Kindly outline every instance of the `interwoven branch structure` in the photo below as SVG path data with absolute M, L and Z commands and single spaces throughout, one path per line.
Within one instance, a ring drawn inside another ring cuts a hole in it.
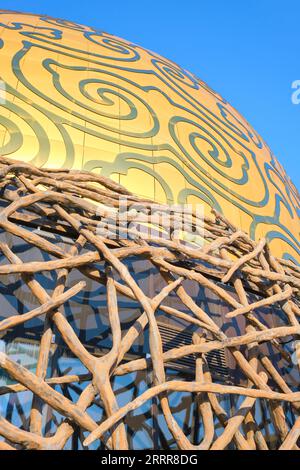
M 5 260 L 0 267 L 0 277 L 14 273 L 26 284 L 41 306 L 24 314 L 11 316 L 0 321 L 0 334 L 41 315 L 45 318 L 35 375 L 4 352 L 0 353 L 0 366 L 17 383 L 6 387 L 5 393 L 19 393 L 25 390 L 34 392 L 29 422 L 20 429 L 0 415 L 0 449 L 63 449 L 75 430 L 80 430 L 85 447 L 98 440 L 109 449 L 125 449 L 129 447 L 125 421 L 127 416 L 153 397 L 157 398 L 167 426 L 179 449 L 201 450 L 234 448 L 244 450 L 271 448 L 264 430 L 257 422 L 254 409 L 256 401 L 265 400 L 268 405 L 281 449 L 295 449 L 300 435 L 300 391 L 285 380 L 262 346 L 271 343 L 288 367 L 299 368 L 296 350 L 294 355 L 284 347 L 287 339 L 295 340 L 295 350 L 300 333 L 299 316 L 300 268 L 289 261 L 274 258 L 265 240 L 256 243 L 217 212 L 202 220 L 205 243 L 201 248 L 176 239 L 140 237 L 128 227 L 122 227 L 123 238 L 103 237 L 98 231 L 99 223 L 118 211 L 120 195 L 127 195 L 129 222 L 133 216 L 129 205 L 137 202 L 144 211 L 140 217 L 143 224 L 154 203 L 134 196 L 116 183 L 96 174 L 80 171 L 41 169 L 5 158 L 0 158 L 2 205 L 0 216 L 0 231 L 19 238 L 50 256 L 52 260 L 24 262 L 7 242 L 1 242 L 0 249 Z M 112 335 L 112 347 L 105 355 L 95 357 L 82 343 L 63 313 L 63 304 L 83 289 L 87 278 L 106 286 L 108 316 Z M 229 338 L 214 320 L 188 293 L 184 286 L 186 280 L 192 281 L 212 292 L 229 310 L 227 318 L 243 317 L 244 332 Z M 189 392 L 197 404 L 203 435 L 200 442 L 191 442 L 173 416 L 169 400 L 170 392 Z M 86 376 L 69 375 L 48 377 L 47 372 L 54 326 L 58 331 L 66 346 L 88 371 Z M 156 315 L 158 309 L 166 315 L 172 316 L 198 328 L 191 344 L 164 352 Z M 247 381 L 245 386 L 214 382 L 206 358 L 207 352 L 227 349 Z M 113 378 L 147 369 L 151 372 L 152 383 L 146 391 L 120 409 L 112 385 Z M 147 296 L 127 267 L 126 260 L 131 257 L 148 260 L 161 276 L 161 291 L 153 298 Z M 196 356 L 194 379 L 166 380 L 167 363 L 192 354 Z M 140 303 L 141 315 L 124 334 L 117 298 L 121 295 Z M 42 408 L 43 402 L 62 416 L 55 433 L 49 436 L 42 434 Z M 149 356 L 131 359 L 126 355 L 144 328 L 149 328 Z M 261 308 L 273 306 L 281 309 L 284 320 L 283 326 L 271 328 L 257 312 Z M 54 384 L 86 383 L 77 403 L 55 390 Z M 45 230 L 72 236 L 75 242 L 67 253 L 43 236 Z M 241 396 L 239 407 L 229 416 L 219 403 L 222 395 Z M 57 285 L 51 294 L 38 280 L 37 273 L 56 272 Z M 89 409 L 97 398 L 104 410 L 104 418 L 92 419 Z M 72 269 L 79 269 L 83 279 L 72 287 L 67 285 Z M 168 306 L 168 296 L 177 296 L 185 311 Z M 286 402 L 290 404 L 295 418 L 292 424 L 286 419 L 284 408 Z M 249 291 L 259 294 L 260 301 L 250 302 Z M 221 423 L 222 431 L 216 434 L 216 418 Z M 32 230 L 37 225 L 44 230 Z

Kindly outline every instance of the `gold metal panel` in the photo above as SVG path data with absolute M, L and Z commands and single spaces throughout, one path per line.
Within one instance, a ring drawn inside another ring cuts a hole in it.
M 300 262 L 299 194 L 266 144 L 241 115 L 220 96 L 199 79 L 173 62 L 127 41 L 99 30 L 52 18 L 0 10 L 0 47 L 1 77 L 7 87 L 6 101 L 0 105 L 0 150 L 2 154 L 43 166 L 78 168 L 97 171 L 118 181 L 140 195 L 153 198 L 160 202 L 203 203 L 207 214 L 209 206 L 213 206 L 256 239 L 267 236 L 274 254 Z

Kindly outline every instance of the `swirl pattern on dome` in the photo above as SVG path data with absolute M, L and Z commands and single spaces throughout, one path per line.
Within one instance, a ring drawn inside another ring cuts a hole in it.
M 221 97 L 193 74 L 181 68 L 177 64 L 139 46 L 102 31 L 59 19 L 0 10 L 0 41 L 1 79 L 5 85 L 6 94 L 0 105 L 0 154 L 45 167 L 81 168 L 100 172 L 118 181 L 132 191 L 160 202 L 177 203 L 203 203 L 207 209 L 212 206 L 248 233 L 254 239 L 267 238 L 275 255 L 300 262 L 299 231 L 300 198 L 298 192 L 266 144 L 239 113 Z

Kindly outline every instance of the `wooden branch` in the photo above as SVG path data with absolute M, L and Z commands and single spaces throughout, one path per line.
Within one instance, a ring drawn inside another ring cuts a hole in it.
M 107 449 L 129 449 L 132 445 L 128 428 L 128 416 L 149 400 L 155 398 L 178 449 L 195 451 L 210 449 L 268 450 L 274 444 L 258 422 L 254 407 L 261 399 L 267 404 L 280 450 L 298 449 L 300 435 L 299 426 L 300 395 L 296 387 L 300 369 L 299 339 L 300 333 L 300 267 L 287 260 L 275 258 L 266 240 L 255 241 L 216 211 L 200 220 L 194 212 L 191 216 L 191 225 L 179 241 L 174 236 L 175 225 L 184 221 L 179 209 L 171 214 L 169 236 L 162 221 L 148 222 L 152 211 L 168 212 L 169 208 L 149 199 L 139 198 L 117 183 L 105 177 L 84 171 L 37 168 L 30 164 L 0 156 L 0 182 L 2 205 L 0 211 L 1 253 L 0 282 L 11 275 L 25 285 L 40 305 L 32 310 L 25 304 L 25 313 L 10 315 L 3 310 L 0 320 L 0 330 L 4 344 L 11 331 L 35 318 L 44 318 L 35 373 L 12 359 L 7 352 L 0 352 L 0 366 L 16 383 L 1 387 L 0 394 L 18 394 L 27 390 L 33 393 L 30 411 L 21 429 L 0 416 L 0 434 L 6 441 L 0 441 L 0 450 L 29 449 L 64 449 L 76 429 L 83 440 L 83 432 L 90 432 L 83 445 L 88 447 L 99 438 Z M 102 355 L 95 354 L 83 343 L 68 318 L 60 310 L 74 296 L 87 288 L 91 281 L 105 292 L 108 324 L 112 340 L 111 345 Z M 203 440 L 195 444 L 184 432 L 182 423 L 176 421 L 170 398 L 171 393 L 188 393 L 195 404 L 203 427 Z M 87 371 L 79 376 L 67 370 L 60 376 L 46 376 L 51 369 L 51 352 L 54 330 L 65 347 Z M 116 377 L 140 372 L 149 374 L 148 389 L 120 408 L 114 384 Z M 216 383 L 207 354 L 224 350 L 236 372 L 247 381 L 239 383 Z M 190 343 L 167 349 L 161 334 L 158 319 L 163 316 L 167 321 L 166 325 L 179 322 L 185 330 L 196 331 Z M 182 375 L 182 380 L 166 381 L 166 368 L 183 358 L 194 356 L 194 377 Z M 151 270 L 149 285 L 153 282 L 153 288 L 148 292 L 128 267 L 135 260 L 143 261 Z M 134 304 L 137 314 L 129 328 L 119 307 L 124 298 Z M 149 337 L 148 355 L 136 356 L 132 354 L 135 343 L 146 330 Z M 221 405 L 219 396 L 245 397 L 229 416 Z M 190 292 L 200 290 L 219 309 L 217 317 Z M 14 246 L 18 238 L 31 249 L 34 256 L 25 262 Z M 38 275 L 48 272 L 57 281 L 52 292 L 38 280 Z M 46 403 L 54 431 L 50 437 L 43 426 L 43 410 Z M 71 246 L 69 251 L 53 237 L 47 237 L 48 231 L 69 237 Z M 281 309 L 280 325 L 275 321 L 271 324 L 263 312 Z M 295 425 L 291 425 L 285 417 L 284 403 L 289 403 L 295 417 Z M 85 385 L 76 403 L 71 398 L 70 388 L 77 389 L 79 383 Z M 89 407 L 93 404 L 102 418 L 99 424 L 91 418 Z M 148 233 L 140 233 L 132 227 L 133 223 L 154 229 Z M 292 370 L 292 380 L 281 372 L 281 360 L 285 361 L 285 370 Z M 75 272 L 79 282 L 70 287 L 70 275 Z M 223 432 L 216 434 L 215 417 L 219 420 Z M 260 298 L 251 303 L 250 290 Z M 52 419 L 54 412 L 61 414 L 61 421 Z M 290 355 L 284 342 L 289 342 Z M 120 200 L 125 198 L 121 211 Z M 60 384 L 60 392 L 53 388 Z

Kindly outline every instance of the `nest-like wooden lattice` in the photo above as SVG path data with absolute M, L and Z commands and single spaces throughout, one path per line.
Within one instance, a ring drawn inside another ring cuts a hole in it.
M 0 334 L 37 317 L 45 318 L 35 374 L 4 353 L 0 352 L 0 366 L 16 383 L 7 386 L 6 393 L 19 393 L 27 389 L 34 393 L 28 426 L 19 427 L 0 416 L 0 449 L 63 449 L 75 430 L 81 429 L 86 448 L 98 439 L 107 449 L 125 449 L 129 448 L 125 418 L 155 396 L 158 401 L 167 426 L 179 449 L 224 449 L 231 445 L 238 449 L 268 449 L 270 445 L 262 428 L 257 424 L 254 407 L 257 400 L 265 400 L 269 403 L 272 420 L 281 449 L 296 448 L 300 432 L 300 392 L 285 381 L 277 366 L 261 347 L 267 343 L 272 345 L 283 361 L 297 368 L 297 350 L 294 355 L 284 347 L 286 338 L 292 338 L 295 349 L 300 331 L 299 318 L 300 268 L 288 261 L 274 258 L 265 240 L 255 242 L 216 212 L 200 221 L 193 219 L 192 228 L 200 223 L 205 244 L 196 247 L 191 236 L 188 242 L 172 237 L 140 237 L 127 226 L 119 237 L 102 236 L 98 229 L 104 219 L 106 224 L 119 208 L 120 196 L 126 196 L 129 221 L 138 214 L 132 212 L 131 205 L 137 202 L 141 208 L 141 223 L 145 223 L 146 217 L 155 203 L 134 196 L 116 183 L 99 175 L 82 171 L 39 169 L 30 165 L 0 157 L 2 204 L 0 216 L 0 229 L 51 256 L 50 260 L 24 262 L 5 241 L 1 241 L 0 249 L 6 260 L 0 267 L 0 277 L 13 274 L 18 276 L 41 305 L 36 309 L 0 320 Z M 112 337 L 112 348 L 100 357 L 92 354 L 81 341 L 63 312 L 63 304 L 83 289 L 86 277 L 106 287 L 107 308 Z M 242 317 L 246 330 L 229 338 L 212 318 L 187 292 L 183 283 L 188 279 L 212 292 L 229 309 L 228 318 Z M 197 405 L 203 428 L 203 439 L 196 443 L 190 441 L 172 414 L 168 395 L 174 391 L 190 393 Z M 88 371 L 88 376 L 69 375 L 48 377 L 47 370 L 54 326 L 59 333 L 66 346 Z M 192 344 L 164 351 L 156 316 L 157 309 L 200 329 L 194 336 Z M 206 354 L 220 349 L 228 351 L 247 380 L 246 386 L 214 382 L 207 363 Z M 147 369 L 151 371 L 152 382 L 147 390 L 120 408 L 112 386 L 112 378 Z M 147 297 L 126 265 L 126 259 L 133 256 L 151 262 L 161 277 L 161 291 L 153 298 Z M 194 379 L 166 380 L 167 364 L 192 354 L 196 356 Z M 119 294 L 139 303 L 142 312 L 135 322 L 124 334 L 118 308 Z M 62 416 L 55 433 L 49 436 L 42 434 L 42 407 L 45 403 Z M 149 356 L 130 359 L 126 355 L 144 328 L 149 328 Z M 255 313 L 268 305 L 281 309 L 284 320 L 282 326 L 271 328 Z M 77 403 L 55 389 L 54 385 L 81 382 L 86 384 Z M 73 237 L 74 242 L 68 253 L 42 235 L 45 230 Z M 57 284 L 52 293 L 37 280 L 37 273 L 56 271 Z M 240 396 L 238 408 L 229 416 L 222 407 L 219 398 L 224 395 Z M 104 409 L 104 416 L 97 421 L 88 412 L 97 396 Z M 74 268 L 80 271 L 83 280 L 67 288 L 69 274 Z M 169 307 L 167 301 L 171 293 L 185 309 Z M 294 416 L 292 424 L 286 419 L 284 408 L 287 402 L 291 408 Z M 249 291 L 260 294 L 259 300 L 251 302 Z M 216 417 L 221 424 L 221 432 L 215 433 Z M 43 230 L 32 230 L 37 222 Z M 180 214 L 175 214 L 172 220 L 180 219 Z

